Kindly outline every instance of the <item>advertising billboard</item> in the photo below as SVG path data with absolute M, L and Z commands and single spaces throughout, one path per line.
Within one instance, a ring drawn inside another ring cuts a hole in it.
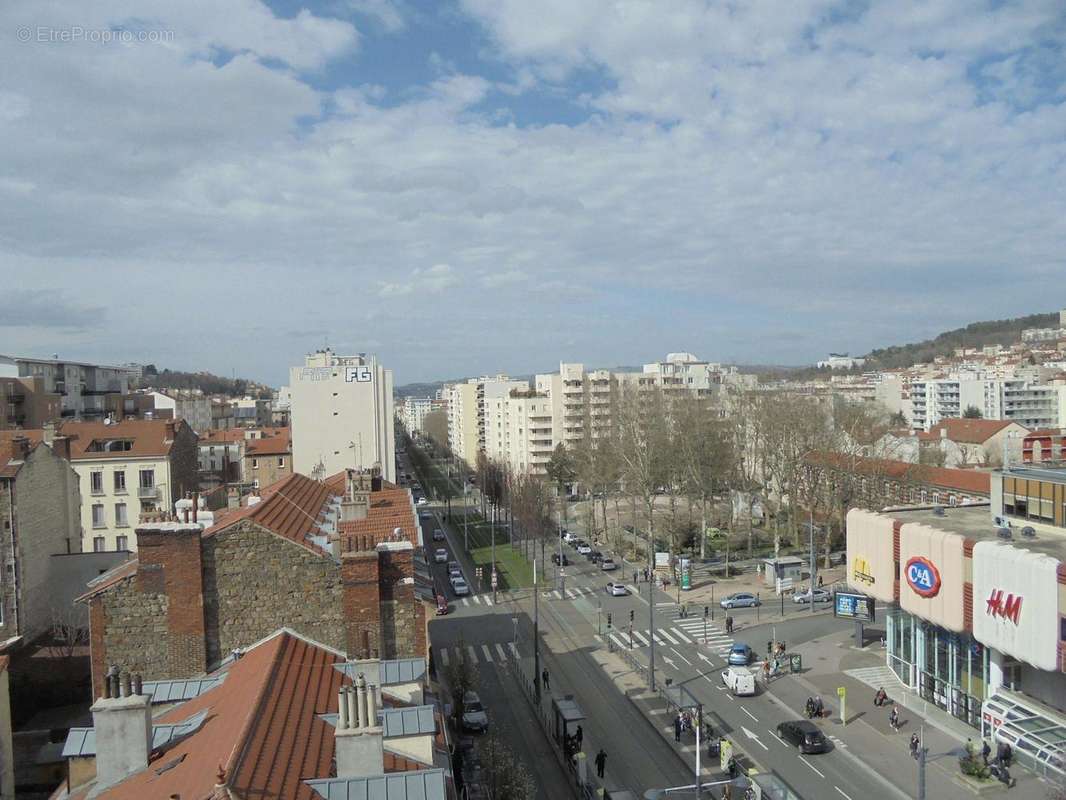
M 884 602 L 894 602 L 895 566 L 893 540 L 893 518 L 860 509 L 853 509 L 847 513 L 846 579 L 848 587 L 863 594 L 872 596 Z
M 900 605 L 905 611 L 949 630 L 961 632 L 965 629 L 964 618 L 964 537 L 921 523 L 907 523 L 900 528 Z
M 862 594 L 838 591 L 834 595 L 834 617 L 852 619 L 864 622 L 873 622 L 875 617 L 875 599 Z
M 1059 607 L 1058 560 L 1050 556 L 1037 553 L 997 541 L 982 541 L 973 546 L 973 636 L 981 643 L 1044 670 L 1058 671 Z

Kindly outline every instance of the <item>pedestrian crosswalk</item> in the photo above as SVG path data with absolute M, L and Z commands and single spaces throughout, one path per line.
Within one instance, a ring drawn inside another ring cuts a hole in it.
M 659 627 L 653 632 L 649 629 L 633 628 L 631 640 L 629 629 L 624 627 L 610 632 L 609 637 L 616 646 L 624 649 L 646 647 L 653 641 L 658 646 L 674 646 L 698 644 L 706 645 L 710 650 L 724 656 L 733 644 L 733 638 L 725 633 L 720 626 L 709 622 L 705 624 L 702 618 L 676 618 L 671 620 L 669 626 Z
M 459 600 L 459 604 L 463 606 L 482 605 L 492 606 L 493 604 L 491 595 L 487 594 L 483 595 L 475 595 L 464 597 Z
M 475 645 L 467 645 L 462 650 L 458 647 L 434 647 L 438 663 L 445 667 L 460 659 L 464 659 L 475 665 L 505 663 L 510 660 L 519 660 L 519 652 L 514 642 L 502 643 L 498 642 Z

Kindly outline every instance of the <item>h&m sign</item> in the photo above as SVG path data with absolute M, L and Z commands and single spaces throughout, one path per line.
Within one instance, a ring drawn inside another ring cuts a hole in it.
M 986 602 L 986 614 L 1008 620 L 1017 625 L 1019 621 L 1023 597 L 1010 593 L 1006 593 L 1000 589 L 993 589 Z

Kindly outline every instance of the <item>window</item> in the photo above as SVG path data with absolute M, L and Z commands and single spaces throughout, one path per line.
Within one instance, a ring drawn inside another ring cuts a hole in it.
M 126 492 L 126 484 L 125 473 L 122 469 L 113 473 L 114 492 L 117 494 Z
M 260 485 L 259 483 L 259 479 L 254 479 L 253 484 L 253 488 L 258 489 L 259 489 Z
M 126 503 L 116 503 L 115 508 L 115 522 L 117 527 L 128 527 L 127 508 Z
M 254 458 L 252 460 L 252 468 L 254 469 L 258 469 L 258 459 Z
M 128 537 L 123 535 L 119 535 L 116 540 L 116 551 L 128 551 Z
M 106 527 L 104 516 L 104 506 L 101 504 L 94 504 L 92 507 L 92 528 L 102 528 Z
M 103 473 L 99 471 L 94 471 L 90 473 L 90 493 L 94 495 L 99 495 L 103 494 Z
M 155 502 L 149 501 L 141 501 L 141 513 L 151 513 L 157 511 L 157 506 Z
M 93 538 L 93 552 L 105 552 L 105 538 L 102 536 L 98 536 Z
M 279 467 L 283 467 L 285 466 L 285 462 L 283 457 L 279 457 L 278 459 L 277 466 Z
M 154 479 L 154 469 L 143 469 L 139 471 L 139 485 L 141 488 L 150 489 L 155 487 Z

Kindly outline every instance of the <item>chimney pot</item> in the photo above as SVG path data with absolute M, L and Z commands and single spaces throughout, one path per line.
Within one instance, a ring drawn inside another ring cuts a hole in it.
M 348 709 L 348 729 L 354 729 L 357 727 L 358 718 L 357 711 L 357 699 L 355 687 L 349 686 L 347 690 L 346 700 Z
M 143 687 L 142 677 L 138 672 L 132 676 L 132 693 L 135 695 L 141 695 Z
M 339 717 L 337 727 L 338 730 L 344 730 L 348 728 L 348 715 L 347 692 L 347 687 L 341 687 L 339 694 L 339 701 L 338 705 Z
M 377 727 L 377 707 L 376 686 L 369 686 L 367 689 L 366 701 L 367 699 L 367 722 L 369 728 Z
M 358 729 L 362 730 L 368 727 L 367 718 L 366 683 L 364 675 L 360 674 L 358 678 L 357 687 L 357 699 Z
M 121 698 L 128 698 L 131 694 L 131 678 L 128 671 L 123 671 L 120 676 L 121 692 Z

